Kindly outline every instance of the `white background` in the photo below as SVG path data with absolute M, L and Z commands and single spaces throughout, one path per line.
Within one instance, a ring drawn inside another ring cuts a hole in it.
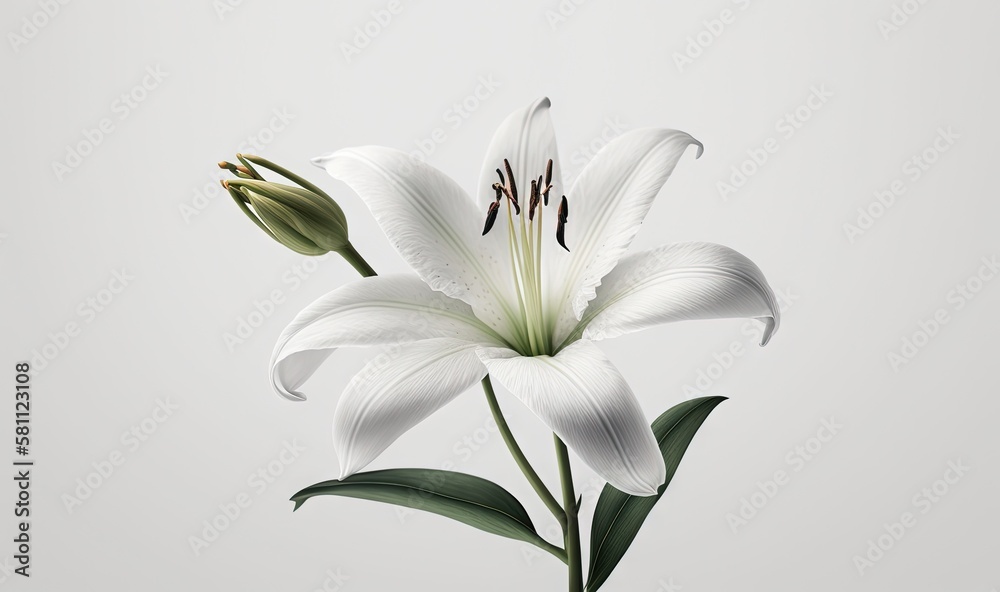
M 433 515 L 399 516 L 391 506 L 340 498 L 315 499 L 293 515 L 288 497 L 300 488 L 338 475 L 329 426 L 340 390 L 373 352 L 340 350 L 307 386 L 308 403 L 280 401 L 269 389 L 265 368 L 275 337 L 300 308 L 355 275 L 339 257 L 326 257 L 297 284 L 289 279 L 306 261 L 268 239 L 218 190 L 216 162 L 240 150 L 261 153 L 322 183 L 348 211 L 353 241 L 379 271 L 406 270 L 358 199 L 307 160 L 345 146 L 376 143 L 413 151 L 430 142 L 429 160 L 473 192 L 488 140 L 504 115 L 544 94 L 551 97 L 565 170 L 572 175 L 617 127 L 674 126 L 706 144 L 702 159 L 685 156 L 648 216 L 636 247 L 693 239 L 724 243 L 750 256 L 790 301 L 780 330 L 767 348 L 756 348 L 740 320 L 674 324 L 601 344 L 637 392 L 650 419 L 695 392 L 731 396 L 710 416 L 632 549 L 604 589 L 642 592 L 748 590 L 988 592 L 999 585 L 997 341 L 1000 280 L 977 280 L 983 260 L 1000 254 L 996 189 L 998 3 L 982 1 L 877 1 L 549 2 L 235 2 L 50 3 L 20 0 L 3 4 L 3 212 L 0 216 L 4 379 L 12 390 L 14 362 L 57 351 L 33 377 L 32 578 L 12 575 L 14 482 L 2 486 L 1 587 L 17 590 L 316 590 L 538 590 L 563 589 L 565 568 L 552 558 Z M 523 500 L 542 530 L 554 528 L 493 431 L 481 392 L 475 388 L 394 444 L 372 467 L 445 465 L 496 480 Z M 515 399 L 501 392 L 501 402 L 539 470 L 551 480 L 555 470 L 549 433 Z M 209 547 L 193 553 L 190 540 L 243 492 L 253 501 Z M 771 137 L 779 149 L 724 198 L 718 185 Z M 866 569 L 856 563 L 905 511 L 917 523 Z M 244 342 L 228 348 L 225 340 L 276 289 L 283 298 Z M 66 501 L 116 451 L 125 460 L 78 504 Z M 944 477 L 950 461 L 970 467 L 935 503 L 920 492 Z M 0 413 L 0 447 L 13 460 L 13 396 Z M 577 487 L 585 490 L 584 524 L 593 508 L 592 474 L 576 462 Z M 886 208 L 874 196 L 898 179 L 906 189 Z M 930 336 L 914 335 L 940 308 L 949 320 Z M 914 337 L 922 346 L 894 367 L 888 356 Z M 844 426 L 818 450 L 814 438 L 829 419 Z M 717 360 L 735 341 L 746 349 L 725 368 Z M 287 465 L 278 460 L 287 441 L 305 449 Z M 176 406 L 161 424 L 152 419 L 158 400 Z M 152 433 L 139 443 L 122 433 L 143 424 Z M 798 446 L 813 446 L 808 462 L 790 459 Z M 803 120 L 796 129 L 777 122 L 797 110 Z M 978 291 L 971 300 L 951 292 L 966 282 Z M 930 151 L 940 128 L 958 135 Z M 814 88 L 832 96 L 802 109 Z M 776 491 L 767 483 L 778 470 L 790 476 Z M 249 476 L 267 468 L 278 474 L 270 483 Z M 124 287 L 111 279 L 123 270 L 132 277 Z M 935 160 L 922 171 L 912 158 Z M 79 162 L 66 154 L 83 144 Z M 59 336 L 72 321 L 76 335 Z

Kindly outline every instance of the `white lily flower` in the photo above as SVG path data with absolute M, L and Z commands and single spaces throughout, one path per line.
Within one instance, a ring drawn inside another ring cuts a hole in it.
M 561 176 L 548 98 L 510 114 L 495 134 L 486 157 L 476 202 L 445 174 L 403 152 L 378 146 L 348 148 L 313 161 L 350 186 L 366 203 L 392 244 L 419 276 L 381 276 L 362 279 L 331 292 L 304 309 L 283 332 L 271 358 L 271 381 L 279 394 L 293 400 L 304 400 L 298 389 L 337 346 L 394 345 L 390 351 L 364 368 L 346 388 L 336 410 L 334 434 L 343 477 L 362 469 L 405 432 L 489 374 L 525 404 L 592 469 L 619 490 L 635 495 L 653 495 L 666 478 L 663 459 L 648 423 L 627 381 L 593 342 L 672 321 L 717 318 L 756 318 L 766 324 L 762 346 L 778 326 L 779 310 L 773 293 L 757 265 L 728 247 L 705 243 L 683 243 L 625 255 L 653 200 L 689 145 L 702 145 L 684 132 L 665 129 L 638 129 L 621 134 L 596 155 L 562 199 L 555 198 Z

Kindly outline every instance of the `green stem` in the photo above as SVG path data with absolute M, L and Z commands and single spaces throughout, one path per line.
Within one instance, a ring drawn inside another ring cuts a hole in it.
M 565 564 L 568 564 L 567 553 L 563 548 L 548 542 L 541 538 L 538 544 L 545 550 Z
M 560 475 L 566 519 L 566 524 L 564 529 L 565 539 L 564 545 L 567 553 L 569 577 L 568 586 L 569 592 L 583 592 L 582 558 L 578 514 L 578 506 L 574 489 L 571 467 L 567 448 L 560 438 L 554 435 Z
M 482 379 L 482 386 L 494 419 L 505 442 L 512 456 L 538 496 L 563 527 L 565 528 L 565 513 L 559 503 L 551 493 L 529 462 L 517 443 L 500 409 L 489 375 Z
M 368 277 L 377 276 L 376 272 L 358 252 L 352 244 L 348 243 L 345 247 L 337 252 L 349 263 L 350 263 L 359 274 L 364 277 Z

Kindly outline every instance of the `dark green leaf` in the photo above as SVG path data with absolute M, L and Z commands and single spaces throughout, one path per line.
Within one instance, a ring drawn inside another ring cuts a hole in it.
M 625 554 L 647 516 L 667 488 L 688 446 L 699 428 L 710 413 L 726 397 L 705 397 L 683 402 L 668 410 L 653 422 L 652 429 L 664 458 L 666 466 L 666 480 L 655 496 L 643 497 L 631 496 L 607 484 L 603 490 L 596 506 L 591 535 L 590 570 L 586 591 L 593 592 L 599 589 Z
M 490 533 L 531 543 L 559 556 L 561 550 L 548 543 L 537 534 L 527 513 L 520 502 L 499 485 L 479 477 L 457 472 L 427 469 L 392 469 L 354 474 L 344 479 L 322 482 L 304 489 L 292 496 L 296 510 L 309 498 L 322 495 L 345 496 L 382 502 L 427 511 L 451 518 Z

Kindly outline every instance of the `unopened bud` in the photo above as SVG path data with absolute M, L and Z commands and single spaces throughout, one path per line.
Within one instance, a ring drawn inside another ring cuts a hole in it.
M 219 166 L 234 173 L 239 179 L 223 181 L 223 185 L 243 212 L 269 236 L 294 251 L 304 255 L 317 256 L 332 251 L 341 251 L 349 246 L 347 221 L 344 212 L 334 200 L 313 184 L 283 168 L 259 157 L 238 155 L 239 160 L 246 166 L 235 165 L 220 161 Z M 296 184 L 292 185 L 263 180 L 262 176 L 251 166 L 250 162 L 279 173 Z

